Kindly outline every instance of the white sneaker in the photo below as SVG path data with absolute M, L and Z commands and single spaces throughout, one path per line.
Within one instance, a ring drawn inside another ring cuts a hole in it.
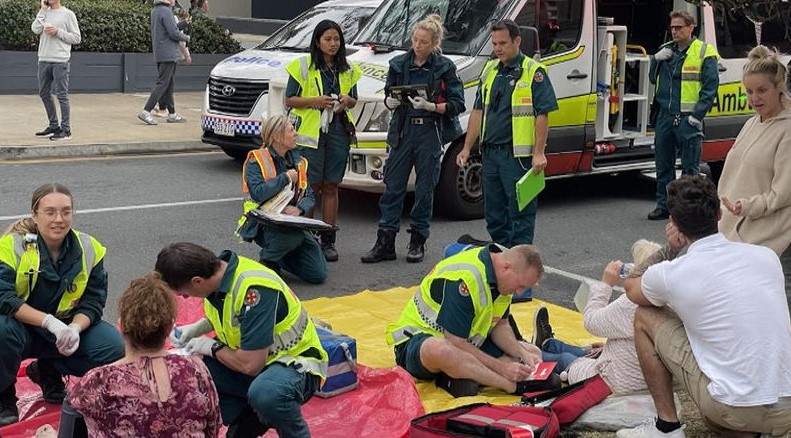
M 685 438 L 685 434 L 684 431 L 685 425 L 678 429 L 668 433 L 664 433 L 657 429 L 655 423 L 656 419 L 647 419 L 644 423 L 637 427 L 632 429 L 621 429 L 616 432 L 616 438 Z
M 158 124 L 156 120 L 154 120 L 152 115 L 147 111 L 143 110 L 138 114 L 138 118 L 142 121 L 148 125 L 156 125 Z

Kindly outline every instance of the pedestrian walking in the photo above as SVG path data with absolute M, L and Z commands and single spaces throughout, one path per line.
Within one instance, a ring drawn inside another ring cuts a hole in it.
M 315 196 L 320 196 L 323 222 L 336 226 L 339 205 L 338 186 L 343 179 L 348 161 L 350 145 L 355 138 L 354 119 L 349 109 L 355 107 L 357 100 L 356 84 L 363 74 L 360 68 L 346 60 L 345 40 L 340 26 L 332 20 L 323 20 L 315 26 L 310 45 L 310 55 L 293 60 L 286 67 L 289 77 L 286 92 L 286 106 L 291 107 L 291 115 L 297 127 L 297 143 L 300 147 L 300 154 L 309 161 L 308 180 Z M 335 247 L 336 229 L 320 232 L 321 247 L 325 258 L 328 262 L 337 261 L 339 256 Z
M 174 86 L 176 66 L 181 54 L 179 42 L 189 43 L 190 37 L 181 31 L 177 25 L 172 10 L 175 0 L 155 0 L 151 13 L 151 36 L 153 53 L 157 66 L 158 75 L 156 83 L 143 109 L 137 116 L 140 120 L 149 125 L 158 125 L 151 113 L 152 109 L 160 102 L 165 104 L 165 108 L 168 112 L 166 123 L 183 123 L 187 120 L 177 113 L 175 109 L 174 92 Z
M 378 226 L 377 240 L 373 248 L 360 258 L 363 263 L 374 263 L 386 260 L 396 260 L 395 239 L 400 227 L 400 221 L 408 181 L 414 167 L 416 176 L 415 185 L 415 201 L 411 212 L 410 241 L 408 245 L 407 262 L 414 263 L 423 261 L 425 253 L 425 243 L 429 236 L 429 228 L 432 215 L 434 190 L 438 180 L 441 162 L 443 139 L 453 127 L 458 126 L 459 136 L 458 115 L 465 111 L 463 86 L 456 72 L 456 66 L 450 59 L 442 55 L 440 47 L 444 31 L 440 15 L 431 14 L 416 24 L 412 32 L 411 50 L 390 60 L 385 90 L 385 105 L 394 110 L 388 130 L 387 141 L 389 152 L 384 171 L 385 191 L 379 202 L 381 216 Z M 405 102 L 391 96 L 392 87 L 405 85 L 422 85 L 427 87 L 426 99 L 418 95 Z
M 676 156 L 680 153 L 683 175 L 696 175 L 700 173 L 701 146 L 703 138 L 703 120 L 712 105 L 719 86 L 718 55 L 713 45 L 704 42 L 691 35 L 697 23 L 687 11 L 675 11 L 670 14 L 670 28 L 673 41 L 666 44 L 655 54 L 651 56 L 649 75 L 656 92 L 655 98 L 659 108 L 655 129 L 656 208 L 648 214 L 648 220 L 663 220 L 669 217 L 667 202 L 667 185 L 676 178 L 675 170 Z
M 61 4 L 60 0 L 41 0 L 41 7 L 31 26 L 31 30 L 39 37 L 38 60 L 38 76 L 39 94 L 44 104 L 48 120 L 48 126 L 43 130 L 34 134 L 37 136 L 48 137 L 52 140 L 68 140 L 72 138 L 70 119 L 70 107 L 68 91 L 69 81 L 71 46 L 81 43 L 81 35 L 77 19 L 73 12 Z M 56 108 L 52 95 L 53 91 L 59 101 L 61 113 L 61 120 L 59 124 Z
M 555 93 L 544 66 L 521 53 L 520 49 L 521 39 L 518 25 L 511 20 L 502 20 L 491 26 L 491 34 L 494 53 L 497 57 L 486 64 L 481 75 L 475 105 L 470 117 L 464 147 L 457 156 L 457 166 L 465 166 L 475 142 L 479 141 L 482 157 L 482 170 L 484 205 L 484 214 L 489 234 L 494 242 L 506 247 L 533 243 L 538 200 L 534 200 L 521 210 L 517 207 L 516 184 L 531 167 L 535 174 L 543 172 L 547 164 L 545 150 L 548 128 L 548 113 L 558 109 Z

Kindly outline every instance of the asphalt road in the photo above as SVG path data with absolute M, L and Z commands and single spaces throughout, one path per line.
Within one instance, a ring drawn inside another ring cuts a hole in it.
M 105 316 L 115 319 L 117 299 L 130 280 L 152 269 L 157 252 L 165 245 L 177 241 L 194 241 L 214 250 L 233 249 L 242 255 L 258 258 L 255 244 L 241 243 L 232 235 L 241 212 L 240 165 L 220 153 L 193 154 L 0 164 L 0 227 L 4 228 L 11 222 L 10 217 L 28 213 L 31 192 L 41 184 L 54 181 L 66 184 L 74 194 L 76 207 L 75 228 L 91 233 L 108 248 L 106 266 L 110 275 L 110 296 Z M 606 262 L 618 258 L 628 259 L 631 244 L 641 237 L 663 242 L 664 222 L 649 222 L 644 217 L 653 207 L 653 182 L 636 174 L 551 180 L 539 199 L 539 210 L 535 244 L 541 249 L 545 265 L 552 267 L 535 292 L 536 297 L 573 308 L 572 298 L 579 282 L 575 275 L 599 278 Z M 435 218 L 425 263 L 407 264 L 405 258 L 408 233 L 400 233 L 397 242 L 398 260 L 372 265 L 361 264 L 358 258 L 374 244 L 378 217 L 377 195 L 342 190 L 338 240 L 339 262 L 330 264 L 328 281 L 322 285 L 310 285 L 293 278 L 286 278 L 302 299 L 350 294 L 366 289 L 377 290 L 418 284 L 421 278 L 442 255 L 443 247 L 465 233 L 481 238 L 487 237 L 484 220 L 452 221 L 440 216 Z M 408 228 L 408 205 L 402 229 Z M 557 269 L 573 275 L 558 275 Z

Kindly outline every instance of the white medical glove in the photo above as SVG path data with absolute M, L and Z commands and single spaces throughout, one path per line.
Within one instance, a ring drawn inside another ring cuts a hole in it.
M 702 123 L 700 123 L 702 122 L 694 117 L 695 116 L 690 115 L 687 120 L 690 125 L 696 127 L 700 127 Z
M 207 318 L 202 318 L 202 319 L 194 323 L 178 327 L 171 332 L 170 338 L 171 344 L 181 347 L 185 345 L 192 339 L 214 330 Z
M 185 351 L 190 354 L 195 355 L 199 355 L 211 357 L 212 355 L 211 349 L 217 341 L 211 338 L 202 336 L 191 339 L 186 345 Z
M 435 103 L 430 102 L 427 100 L 419 96 L 413 97 L 407 97 L 412 104 L 414 109 L 427 111 L 432 112 L 436 112 L 437 107 Z
M 320 129 L 322 133 L 327 133 L 334 114 L 332 110 L 325 108 L 322 112 L 320 118 Z
M 673 57 L 673 50 L 669 47 L 665 46 L 667 47 L 664 47 L 658 52 L 654 55 L 655 60 L 658 61 L 665 61 Z
M 385 102 L 386 106 L 391 110 L 393 110 L 400 106 L 401 102 L 399 99 L 392 97 L 386 97 Z
M 75 352 L 79 346 L 80 338 L 80 331 L 78 326 L 74 324 L 67 325 L 52 315 L 47 313 L 42 323 L 42 327 L 44 328 L 54 335 L 56 339 L 56 346 L 59 352 L 65 356 L 69 356 Z

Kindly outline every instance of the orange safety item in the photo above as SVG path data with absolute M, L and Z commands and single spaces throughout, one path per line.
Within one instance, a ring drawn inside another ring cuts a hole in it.
M 246 179 L 246 173 L 244 170 L 252 158 L 259 164 L 264 180 L 268 180 L 277 176 L 276 168 L 268 148 L 260 148 L 249 152 L 243 167 L 242 178 L 242 191 L 246 198 L 249 197 L 249 188 Z M 297 199 L 301 198 L 308 186 L 307 171 L 308 161 L 303 156 L 297 166 L 298 175 L 297 192 Z
M 610 96 L 609 100 L 610 104 L 610 114 L 617 114 L 619 111 L 619 105 L 620 97 L 618 94 L 618 84 L 620 75 L 618 69 L 618 48 L 616 44 L 611 47 L 612 67 L 612 74 L 610 88 Z

